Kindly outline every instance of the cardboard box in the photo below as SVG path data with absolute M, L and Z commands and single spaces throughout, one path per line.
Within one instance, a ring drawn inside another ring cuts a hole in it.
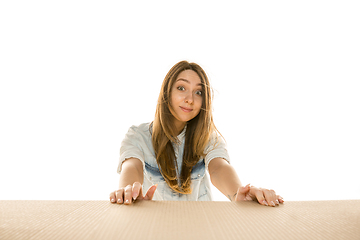
M 112 204 L 106 201 L 0 201 L 0 239 L 92 239 L 179 239 L 183 240 L 200 239 L 360 239 L 360 200 L 343 201 L 287 202 L 277 207 L 265 207 L 253 202 L 180 202 L 158 201 L 141 201 L 131 205 L 124 205 Z

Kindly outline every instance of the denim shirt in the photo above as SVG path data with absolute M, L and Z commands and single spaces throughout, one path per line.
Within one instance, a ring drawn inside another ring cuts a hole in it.
M 154 184 L 158 184 L 157 189 L 152 200 L 165 200 L 169 201 L 173 200 L 182 201 L 211 201 L 212 199 L 210 184 L 207 168 L 210 161 L 215 158 L 223 158 L 229 162 L 229 158 L 224 141 L 214 133 L 212 136 L 208 145 L 205 149 L 205 158 L 201 158 L 191 171 L 191 184 L 192 194 L 185 194 L 177 193 L 169 187 L 159 170 L 152 144 L 151 133 L 151 129 L 152 125 L 149 123 L 145 123 L 138 126 L 131 126 L 121 144 L 120 151 L 120 156 L 118 168 L 118 173 L 121 173 L 121 166 L 124 161 L 129 158 L 137 158 L 142 162 L 143 166 L 144 179 L 143 182 L 143 194 Z M 178 168 L 181 169 L 184 150 L 185 136 L 186 128 L 177 136 L 180 144 L 173 144 Z

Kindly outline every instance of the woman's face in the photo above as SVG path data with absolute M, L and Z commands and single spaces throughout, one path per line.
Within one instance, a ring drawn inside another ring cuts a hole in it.
M 202 105 L 203 91 L 202 83 L 200 78 L 196 72 L 192 70 L 183 70 L 178 76 L 171 90 L 171 101 L 170 103 L 172 108 L 171 112 L 175 119 L 175 125 L 179 131 L 185 126 L 187 121 L 189 121 L 198 115 L 200 111 Z

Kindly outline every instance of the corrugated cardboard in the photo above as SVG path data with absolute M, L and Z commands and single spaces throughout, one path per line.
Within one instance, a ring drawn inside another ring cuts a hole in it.
M 265 207 L 253 202 L 178 202 L 156 201 L 141 201 L 129 206 L 124 205 L 112 204 L 106 201 L 0 201 L 0 239 L 124 239 L 216 239 L 360 239 L 360 200 L 341 201 L 288 202 L 277 207 Z

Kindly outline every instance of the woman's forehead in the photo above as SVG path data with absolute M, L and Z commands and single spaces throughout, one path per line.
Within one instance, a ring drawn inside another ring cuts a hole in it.
M 198 85 L 202 85 L 202 84 L 201 80 L 199 76 L 195 71 L 191 70 L 184 70 L 177 76 L 176 81 L 182 81 L 186 82 L 190 84 Z

